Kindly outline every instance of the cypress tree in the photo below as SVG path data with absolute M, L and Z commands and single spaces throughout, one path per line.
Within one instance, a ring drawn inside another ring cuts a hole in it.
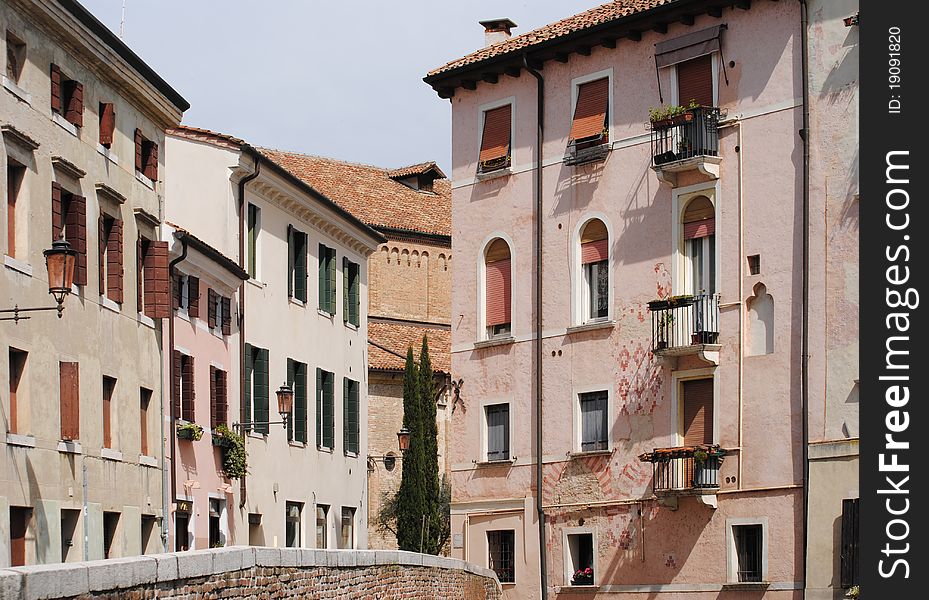
M 419 383 L 421 428 L 424 434 L 422 459 L 424 463 L 422 467 L 426 506 L 426 533 L 424 537 L 423 552 L 437 555 L 441 550 L 438 546 L 443 526 L 440 511 L 440 492 L 438 466 L 437 415 L 435 396 L 434 376 L 429 355 L 427 336 L 423 336 L 419 365 Z
M 426 488 L 424 484 L 423 465 L 424 438 L 421 423 L 420 409 L 419 376 L 418 370 L 413 358 L 413 349 L 409 346 L 406 360 L 403 389 L 403 405 L 404 411 L 403 426 L 410 431 L 410 449 L 405 452 L 402 461 L 401 483 L 397 498 L 397 546 L 402 550 L 419 552 L 421 544 L 422 518 L 427 509 Z

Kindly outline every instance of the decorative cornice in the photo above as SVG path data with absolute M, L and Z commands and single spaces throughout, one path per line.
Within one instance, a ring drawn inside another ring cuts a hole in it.
M 76 179 L 82 179 L 87 173 L 73 163 L 61 156 L 52 156 L 51 161 L 54 167 L 58 170 Z
M 9 136 L 10 140 L 30 152 L 39 148 L 40 143 L 34 140 L 26 134 L 17 129 L 13 124 L 7 124 L 0 126 L 0 128 L 4 137 Z
M 98 182 L 94 185 L 98 195 L 102 195 L 107 197 L 120 204 L 124 204 L 126 201 L 126 197 L 118 191 L 102 182 Z

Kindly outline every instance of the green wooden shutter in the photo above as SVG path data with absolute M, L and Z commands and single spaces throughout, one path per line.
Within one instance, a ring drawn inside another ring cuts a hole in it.
M 324 403 L 323 426 L 323 446 L 334 450 L 334 436 L 335 432 L 334 419 L 334 374 L 326 372 L 323 380 L 324 388 Z
M 356 263 L 351 263 L 350 291 L 349 295 L 351 311 L 351 316 L 350 321 L 354 326 L 359 326 L 360 322 L 360 265 Z
M 294 293 L 297 299 L 303 302 L 307 302 L 307 255 L 308 237 L 306 233 L 296 232 L 296 239 L 294 277 Z
M 342 265 L 343 277 L 343 322 L 350 322 L 350 299 L 349 295 L 350 285 L 350 278 L 349 267 L 350 263 L 346 257 L 343 257 Z
M 289 358 L 287 360 L 287 383 L 294 391 L 294 408 L 293 417 L 296 413 L 296 402 L 295 379 L 295 361 Z M 293 419 L 290 419 L 287 424 L 286 432 L 288 441 L 294 440 L 293 433 Z
M 350 389 L 350 382 L 348 378 L 343 378 L 343 392 L 342 396 L 343 412 L 343 448 L 344 452 L 350 452 L 350 413 L 349 401 Z
M 245 354 L 243 358 L 244 367 L 243 368 L 243 384 L 245 409 L 244 419 L 246 423 L 251 421 L 252 409 L 252 379 L 254 367 L 253 348 L 250 344 L 245 344 Z M 250 430 L 252 427 L 246 427 L 246 430 Z
M 307 379 L 306 364 L 300 363 L 296 363 L 294 385 L 295 397 L 294 420 L 293 418 L 294 430 L 294 436 L 297 442 L 307 443 Z
M 256 278 L 256 260 L 257 226 L 257 220 L 258 210 L 255 205 L 249 203 L 248 208 L 248 269 L 248 273 L 251 278 Z
M 255 426 L 255 430 L 260 433 L 268 434 L 270 430 L 270 426 L 266 424 L 269 420 L 269 350 L 258 348 L 255 360 L 255 420 L 260 423 L 266 423 Z
M 292 225 L 288 224 L 287 229 L 288 257 L 287 275 L 288 287 L 288 297 L 294 297 L 294 291 L 295 259 L 295 235 Z
M 346 378 L 344 381 L 343 391 L 344 415 L 344 437 L 345 451 L 358 454 L 359 450 L 359 383 Z
M 326 273 L 326 266 L 328 258 L 328 249 L 320 243 L 318 255 L 318 308 L 325 311 L 327 306 L 328 296 L 327 286 L 328 280 Z
M 328 272 L 329 312 L 334 315 L 336 312 L 336 250 L 333 248 L 328 248 L 329 258 L 327 268 Z
M 322 415 L 323 397 L 322 374 L 322 368 L 316 368 L 316 413 L 315 417 L 316 425 L 316 441 L 317 447 L 322 447 Z

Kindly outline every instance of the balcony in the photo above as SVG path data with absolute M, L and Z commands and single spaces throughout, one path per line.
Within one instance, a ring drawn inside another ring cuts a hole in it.
M 651 143 L 653 168 L 659 179 L 673 187 L 677 187 L 677 175 L 682 172 L 696 171 L 711 179 L 718 179 L 720 170 L 718 125 L 721 111 L 714 107 L 696 107 L 671 117 L 651 122 Z
M 572 140 L 569 144 L 564 159 L 564 164 L 572 166 L 578 166 L 590 163 L 605 161 L 610 151 L 611 147 L 609 140 L 608 130 L 605 129 L 599 136 L 576 141 Z
M 685 495 L 706 496 L 714 496 L 719 488 L 719 471 L 726 451 L 715 445 L 698 445 L 655 449 L 651 452 L 640 454 L 639 461 L 653 463 L 653 491 L 656 496 L 668 495 L 675 496 Z M 713 504 L 712 499 L 703 503 Z
M 699 354 L 705 361 L 718 365 L 719 309 L 719 298 L 717 294 L 700 294 L 695 296 L 687 295 L 649 302 L 648 307 L 651 313 L 652 331 L 652 350 L 657 356 L 677 356 Z

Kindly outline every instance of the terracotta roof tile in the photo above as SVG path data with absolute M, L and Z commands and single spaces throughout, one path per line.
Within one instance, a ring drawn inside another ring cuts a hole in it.
M 401 178 L 425 173 L 431 170 L 435 171 L 439 177 L 443 178 L 447 177 L 444 174 L 434 161 L 432 161 L 386 171 L 387 175 L 392 178 Z
M 674 2 L 677 0 L 616 0 L 597 7 L 481 49 L 428 72 L 429 77 L 492 58 L 529 49 L 533 46 L 595 26 Z
M 434 183 L 434 193 L 416 191 L 391 178 L 391 173 L 412 169 L 424 169 L 433 162 L 402 169 L 390 170 L 379 167 L 346 162 L 334 159 L 264 148 L 257 148 L 263 155 L 323 194 L 373 228 L 380 227 L 451 236 L 451 187 L 448 179 L 437 179 Z M 410 174 L 421 171 L 412 170 Z
M 445 329 L 403 324 L 369 321 L 368 325 L 369 351 L 368 366 L 373 369 L 400 370 L 405 369 L 405 358 L 408 347 L 413 346 L 414 356 L 418 361 L 423 335 L 427 335 L 432 366 L 435 371 L 450 372 L 450 329 Z M 387 351 L 377 346 L 389 349 L 404 358 Z
M 244 140 L 230 135 L 220 133 L 205 129 L 182 125 L 166 129 L 167 134 L 198 141 L 202 141 L 216 144 L 221 146 L 239 149 L 247 143 Z

